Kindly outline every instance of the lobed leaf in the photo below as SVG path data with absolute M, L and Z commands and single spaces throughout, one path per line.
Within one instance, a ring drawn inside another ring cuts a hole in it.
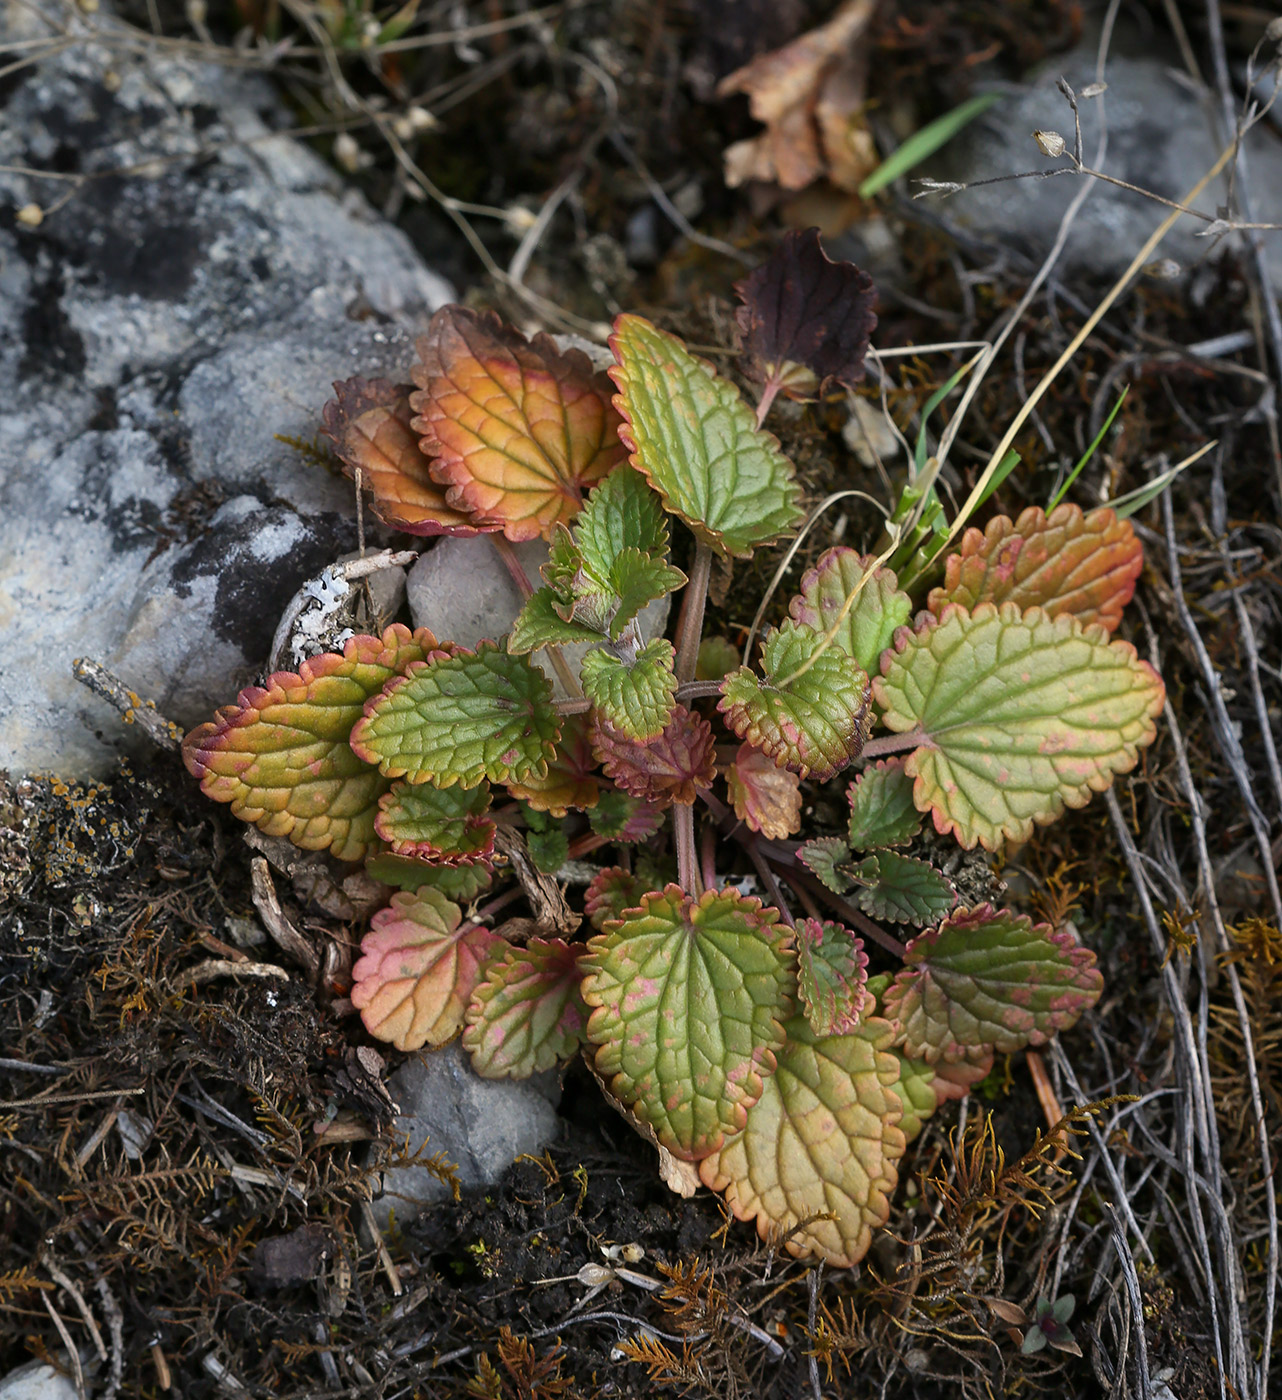
M 746 743 L 740 746 L 726 774 L 728 790 L 736 815 L 752 829 L 771 839 L 786 839 L 800 827 L 801 806 L 800 779 L 793 773 L 778 767 L 760 750 Z
M 864 769 L 848 790 L 850 804 L 849 843 L 857 851 L 908 845 L 919 831 L 921 816 L 913 802 L 913 780 L 905 773 L 903 760 L 891 759 L 878 762 Z
M 608 649 L 600 648 L 588 652 L 583 658 L 580 675 L 584 694 L 607 723 L 629 739 L 647 743 L 663 734 L 673 716 L 677 683 L 673 669 L 674 649 L 671 642 L 659 637 L 644 645 L 630 665 Z
M 484 817 L 492 799 L 488 787 L 439 789 L 428 785 L 411 785 L 402 781 L 395 784 L 380 800 L 375 826 L 376 833 L 390 845 L 392 855 L 431 860 L 443 865 L 471 864 L 488 858 L 494 851 L 495 824 Z
M 580 993 L 579 958 L 587 951 L 584 945 L 534 938 L 523 948 L 511 948 L 489 965 L 468 1006 L 462 1044 L 472 1057 L 473 1068 L 483 1077 L 521 1079 L 550 1069 L 573 1056 L 584 1043 L 587 1009 Z
M 831 379 L 852 390 L 863 377 L 865 357 L 877 319 L 873 310 L 877 296 L 871 277 L 849 261 L 832 262 L 823 251 L 817 228 L 788 231 L 766 261 L 733 287 L 742 304 L 735 313 L 745 356 L 744 371 L 753 379 L 763 383 L 770 399 L 779 390 L 791 399 L 813 400 Z
M 483 863 L 461 866 L 445 866 L 427 861 L 384 852 L 366 859 L 365 871 L 372 879 L 400 889 L 412 891 L 429 884 L 448 899 L 465 903 L 474 899 L 491 886 L 493 878 L 492 868 Z
M 950 602 L 973 611 L 980 603 L 1014 603 L 1023 609 L 1038 606 L 1054 617 L 1069 613 L 1085 625 L 1097 623 L 1111 633 L 1119 625 L 1124 607 L 1130 600 L 1143 565 L 1142 547 L 1129 520 L 1119 520 L 1112 509 L 1103 506 L 1084 514 L 1079 506 L 1064 502 L 1048 514 L 1038 506 L 1025 509 L 1014 523 L 1007 516 L 994 517 L 983 531 L 970 527 L 963 536 L 959 553 L 947 556 L 944 583 L 929 594 L 928 608 L 938 616 Z
M 817 1036 L 823 1037 L 852 1032 L 867 1007 L 866 989 L 868 958 L 861 939 L 839 924 L 807 917 L 796 925 L 799 991 L 806 1019 Z
M 672 884 L 662 892 L 643 895 L 641 906 L 591 940 L 584 966 L 584 998 L 593 1009 L 586 1034 L 597 1048 L 595 1065 L 612 1093 L 650 1124 L 662 1145 L 679 1158 L 694 1161 L 716 1150 L 726 1136 L 743 1128 L 747 1109 L 762 1094 L 762 1075 L 770 1075 L 785 1038 L 781 1021 L 789 1013 L 793 963 L 788 930 L 777 927 L 778 912 L 732 890 L 709 890 L 697 901 Z
M 700 789 L 710 787 L 715 777 L 715 743 L 710 724 L 702 716 L 676 704 L 666 729 L 656 738 L 645 743 L 636 742 L 598 718 L 593 727 L 593 749 L 607 776 L 628 794 L 649 803 L 691 805 Z
M 564 818 L 570 809 L 585 811 L 596 807 L 603 782 L 596 772 L 587 715 L 568 715 L 562 717 L 562 732 L 554 755 L 549 759 L 546 773 L 542 777 L 531 773 L 519 782 L 508 781 L 507 787 L 510 793 L 536 811 L 545 811 L 558 818 Z
M 639 908 L 646 888 L 636 875 L 618 866 L 601 869 L 585 891 L 584 912 L 596 929 L 601 930 L 608 921 L 621 920 L 626 910 Z
M 820 635 L 811 627 L 789 620 L 766 637 L 762 658 L 763 680 L 745 666 L 722 680 L 719 708 L 733 732 L 803 778 L 811 775 L 824 782 L 857 757 L 865 742 L 870 694 L 868 678 L 848 654 L 833 644 L 823 650 Z
M 757 429 L 752 411 L 742 400 L 736 387 L 691 353 L 678 340 L 637 315 L 619 316 L 610 343 L 620 364 L 609 372 L 619 390 L 613 401 L 625 420 L 618 432 L 631 453 L 630 460 L 658 492 L 669 512 L 685 520 L 699 539 L 723 557 L 744 557 L 799 525 L 801 517 L 792 469 L 774 437 Z
M 420 390 L 410 398 L 424 451 L 432 458 L 431 475 L 447 487 L 448 504 L 488 526 L 498 526 L 514 542 L 549 535 L 555 523 L 570 521 L 582 508 L 584 491 L 627 457 L 618 435 L 618 419 L 609 402 L 608 385 L 580 351 L 560 352 L 544 334 L 528 340 L 490 314 L 447 305 L 434 314 L 426 335 L 418 340 L 419 363 L 412 374 Z
M 559 719 L 553 706 L 551 686 L 544 673 L 523 657 L 510 655 L 491 642 L 480 642 L 475 652 L 460 650 L 455 655 L 413 665 L 366 705 L 364 715 L 352 730 L 351 745 L 357 755 L 389 777 L 407 777 L 411 783 L 430 781 L 441 787 L 473 787 L 485 779 L 497 784 L 544 776 L 560 735 Z
M 952 832 L 967 850 L 978 841 L 993 851 L 1006 839 L 1023 840 L 1067 807 L 1078 808 L 1136 763 L 1140 749 L 1152 742 L 1165 693 L 1161 680 L 1127 642 L 1109 642 L 1102 626 L 1084 627 L 1068 614 L 1053 620 L 1036 607 L 1022 614 L 1015 604 L 981 604 L 974 613 L 950 606 L 939 623 L 929 618 L 916 633 L 902 628 L 896 639 L 897 652 L 886 656 L 874 689 L 888 727 L 899 732 L 921 730 L 921 744 L 906 760 L 905 771 L 915 779 L 914 800 L 920 810 L 930 811 L 940 833 Z
M 349 478 L 360 474 L 362 487 L 373 494 L 373 511 L 389 526 L 420 536 L 444 535 L 467 536 L 498 529 L 497 525 L 479 526 L 467 511 L 454 508 L 447 502 L 446 491 L 431 476 L 430 460 L 420 447 L 419 435 L 413 428 L 410 401 L 413 386 L 357 377 L 333 384 L 336 397 L 325 405 L 322 415 L 323 431 L 331 440 Z
M 876 919 L 912 924 L 919 927 L 936 922 L 952 909 L 956 901 L 956 892 L 951 882 L 926 861 L 904 855 L 893 850 L 879 849 L 852 871 L 859 885 L 858 902 L 863 911 Z
M 1007 1055 L 1028 1045 L 1043 1045 L 1055 1031 L 1070 1027 L 1099 999 L 1103 983 L 1092 951 L 1076 945 L 1071 935 L 1009 911 L 983 905 L 960 912 L 910 941 L 905 954 L 906 967 L 895 976 L 882 1001 L 884 1014 L 898 1021 L 906 1055 L 931 1062 L 956 1062 L 988 1047 Z
M 665 806 L 631 796 L 616 789 L 605 789 L 597 805 L 590 813 L 589 820 L 593 830 L 599 835 L 611 841 L 628 844 L 646 841 L 658 832 L 665 819 Z
M 790 617 L 824 635 L 836 625 L 833 641 L 871 675 L 876 674 L 882 653 L 891 645 L 896 629 L 908 621 L 913 609 L 909 595 L 897 588 L 897 575 L 889 568 L 876 568 L 876 556 L 864 555 L 845 547 L 834 547 L 821 556 L 817 564 L 803 575 L 800 593 L 790 601 Z M 846 606 L 853 593 L 855 601 Z
M 237 704 L 220 708 L 214 720 L 192 730 L 183 741 L 183 760 L 208 797 L 231 804 L 232 812 L 270 835 L 286 837 L 305 850 L 327 850 L 341 860 L 361 860 L 374 846 L 378 801 L 390 786 L 389 780 L 353 751 L 348 739 L 366 704 L 394 676 L 427 657 L 444 656 L 430 631 L 414 632 L 397 623 L 378 637 L 359 635 L 346 642 L 342 654 L 324 653 L 301 663 L 298 673 L 280 672 L 269 677 L 264 687 L 248 687 L 239 694 Z
M 895 1031 L 888 1021 L 868 1017 L 851 1034 L 820 1038 L 802 1016 L 787 1022 L 785 1045 L 757 1103 L 748 1110 L 745 1129 L 700 1163 L 700 1176 L 711 1189 L 724 1191 L 728 1205 L 739 1219 L 755 1220 L 762 1239 L 785 1237 L 785 1247 L 795 1256 L 815 1255 L 837 1268 L 851 1267 L 867 1253 L 874 1230 L 886 1222 L 906 1139 L 898 1124 L 902 1108 L 893 1087 L 898 1080 L 898 1061 L 888 1051 Z
M 488 960 L 506 946 L 504 941 L 482 925 L 462 921 L 461 909 L 429 885 L 394 895 L 389 906 L 376 914 L 361 946 L 363 955 L 353 967 L 351 1000 L 371 1034 L 405 1052 L 446 1043 L 460 1030 L 467 1007 Z

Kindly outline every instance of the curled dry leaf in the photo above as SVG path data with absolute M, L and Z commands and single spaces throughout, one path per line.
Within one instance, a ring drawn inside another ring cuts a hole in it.
M 865 100 L 866 60 L 859 42 L 876 10 L 875 0 L 847 0 L 829 22 L 780 49 L 760 56 L 722 81 L 717 95 L 748 94 L 752 115 L 767 127 L 758 137 L 732 144 L 725 152 L 725 180 L 732 188 L 750 181 L 772 182 L 787 190 L 800 190 L 823 176 L 841 189 L 854 192 L 878 162 L 870 134 L 857 118 Z
M 415 428 L 422 434 L 421 447 L 431 457 L 431 475 L 446 487 L 449 504 L 485 526 L 500 528 L 513 542 L 549 535 L 556 522 L 568 523 L 583 506 L 584 491 L 627 457 L 617 433 L 618 417 L 610 403 L 609 385 L 580 351 L 561 352 L 546 335 L 527 340 L 491 314 L 448 305 L 433 315 L 427 334 L 418 341 L 419 363 L 413 371 L 419 390 L 411 396 Z
M 778 391 L 795 400 L 814 400 L 831 379 L 853 390 L 863 377 L 865 356 L 877 321 L 873 309 L 877 296 L 871 277 L 850 262 L 831 262 L 821 247 L 818 229 L 788 232 L 768 259 L 734 287 L 742 303 L 735 315 L 742 338 L 746 372 L 764 385 L 760 418 Z
M 325 405 L 322 415 L 323 432 L 330 438 L 349 478 L 359 472 L 362 486 L 373 494 L 373 511 L 389 526 L 420 536 L 440 535 L 472 536 L 481 531 L 498 530 L 498 525 L 478 526 L 468 512 L 449 505 L 445 489 L 432 477 L 429 458 L 421 449 L 418 432 L 412 427 L 410 397 L 414 386 L 356 377 L 333 384 L 336 397 Z
M 970 527 L 963 536 L 959 553 L 947 556 L 944 583 L 930 592 L 928 608 L 938 616 L 949 603 L 957 603 L 973 612 L 980 603 L 1016 603 L 1020 608 L 1042 607 L 1052 618 L 1067 613 L 1085 624 L 1097 623 L 1111 633 L 1119 625 L 1124 607 L 1130 601 L 1143 566 L 1142 547 L 1129 520 L 1118 519 L 1113 510 L 1103 507 L 1085 513 L 1073 503 L 1063 503 L 1048 514 L 1038 507 L 1029 507 L 1013 522 L 1006 516 L 996 516 L 983 531 Z
M 800 780 L 794 773 L 776 766 L 773 760 L 761 751 L 746 743 L 740 746 L 726 774 L 728 790 L 736 815 L 752 829 L 773 840 L 784 840 L 799 829 L 801 812 Z

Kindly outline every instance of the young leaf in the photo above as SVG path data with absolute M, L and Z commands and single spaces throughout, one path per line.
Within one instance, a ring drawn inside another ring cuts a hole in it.
M 739 649 L 733 646 L 727 638 L 715 635 L 704 638 L 700 643 L 697 656 L 695 674 L 695 680 L 720 680 L 731 671 L 737 669 L 740 664 Z
M 877 296 L 871 277 L 850 262 L 833 262 L 823 253 L 818 228 L 788 231 L 767 261 L 733 287 L 742 304 L 735 313 L 743 344 L 745 373 L 764 385 L 762 403 L 768 406 L 778 391 L 795 400 L 814 400 L 831 379 L 853 391 L 864 375 L 864 360 L 877 319 L 873 310 Z
M 584 564 L 601 579 L 608 577 L 616 559 L 625 551 L 634 550 L 646 555 L 666 555 L 668 547 L 668 526 L 658 497 L 639 473 L 626 466 L 614 471 L 592 491 L 575 525 L 574 533 Z
M 603 868 L 593 879 L 585 892 L 584 911 L 595 928 L 601 930 L 608 921 L 621 920 L 626 910 L 639 908 L 646 886 L 634 875 L 619 866 Z
M 555 876 L 569 858 L 569 839 L 561 824 L 557 823 L 542 831 L 528 831 L 526 837 L 528 850 L 536 868 L 542 874 Z
M 843 546 L 828 550 L 802 578 L 800 593 L 790 601 L 790 617 L 824 634 L 837 623 L 834 641 L 870 675 L 877 673 L 882 652 L 891 645 L 896 629 L 908 621 L 912 611 L 911 598 L 897 588 L 896 574 L 888 568 L 875 568 L 875 556 L 865 556 Z M 847 608 L 848 599 L 858 590 L 854 602 Z
M 1118 626 L 1126 603 L 1130 601 L 1143 565 L 1142 547 L 1128 519 L 1120 521 L 1110 508 L 1098 508 L 1086 514 L 1075 504 L 1063 503 L 1048 514 L 1037 507 L 1028 507 L 1014 523 L 1006 515 L 993 518 L 984 531 L 971 527 L 962 537 L 960 552 L 946 557 L 944 585 L 931 591 L 928 609 L 939 616 L 948 603 L 957 603 L 973 612 L 980 603 L 1014 603 L 1023 609 L 1037 605 L 1053 617 L 1069 613 L 1085 625 L 1097 622 L 1110 633 Z
M 707 363 L 690 354 L 681 342 L 637 315 L 619 317 L 610 344 L 620 364 L 609 372 L 619 391 L 613 401 L 625 420 L 618 432 L 630 451 L 632 465 L 645 475 L 669 510 L 687 523 L 699 539 L 723 557 L 745 557 L 800 524 L 799 495 L 788 460 L 779 452 L 776 438 L 755 428 L 754 416 L 733 384 L 717 375 Z
M 829 889 L 838 894 L 844 894 L 852 888 L 854 882 L 849 872 L 852 861 L 852 853 L 846 842 L 837 837 L 822 837 L 806 842 L 798 848 L 797 855 L 804 865 Z
M 1053 620 L 1036 607 L 1025 612 L 1010 604 L 981 604 L 974 613 L 950 606 L 939 623 L 929 618 L 916 633 L 902 628 L 873 686 L 888 728 L 898 732 L 921 730 L 921 745 L 906 759 L 905 771 L 915 779 L 914 800 L 920 810 L 931 812 L 940 834 L 952 832 L 967 850 L 978 842 L 995 851 L 1005 839 L 1023 840 L 1067 807 L 1080 807 L 1136 763 L 1139 750 L 1152 742 L 1165 693 L 1161 679 L 1127 642 L 1109 642 L 1102 626 L 1084 627 L 1068 614 Z
M 428 784 L 413 786 L 400 780 L 380 800 L 375 826 L 376 833 L 389 844 L 393 855 L 431 860 L 443 865 L 472 864 L 493 854 L 495 825 L 483 816 L 491 802 L 489 787 L 439 789 Z
M 570 809 L 585 811 L 597 806 L 603 782 L 595 770 L 595 761 L 592 751 L 587 715 L 569 715 L 562 718 L 562 734 L 544 776 L 528 775 L 519 782 L 508 781 L 507 787 L 510 793 L 536 811 L 547 812 L 558 818 L 564 818 Z
M 795 774 L 777 767 L 772 760 L 759 750 L 746 743 L 741 745 L 726 773 L 728 790 L 736 815 L 752 829 L 771 839 L 785 839 L 799 829 L 801 812 L 800 780 Z
M 448 305 L 437 311 L 418 345 L 419 363 L 412 374 L 420 390 L 410 398 L 424 451 L 430 455 L 432 476 L 446 486 L 449 504 L 489 526 L 497 525 L 514 542 L 549 535 L 556 522 L 569 522 L 582 507 L 584 491 L 626 458 L 605 382 L 580 351 L 562 352 L 543 334 L 529 341 L 490 314 Z
M 863 911 L 875 919 L 914 924 L 919 927 L 935 922 L 949 912 L 957 900 L 953 885 L 926 861 L 906 856 L 893 850 L 881 849 L 863 861 L 853 872 L 861 884 L 858 894 L 858 902 Z
M 391 777 L 407 776 L 411 783 L 430 781 L 441 787 L 472 787 L 485 780 L 495 783 L 544 776 L 561 732 L 550 685 L 544 673 L 522 657 L 510 655 L 491 642 L 481 642 L 474 653 L 461 650 L 452 656 L 414 665 L 367 704 L 363 718 L 353 728 L 350 742 L 357 755 Z
M 415 633 L 397 623 L 380 637 L 353 636 L 340 654 L 324 653 L 301 663 L 298 673 L 280 672 L 269 677 L 266 686 L 243 689 L 235 705 L 220 708 L 214 720 L 192 730 L 183 741 L 183 760 L 208 797 L 231 804 L 234 815 L 307 850 L 328 850 L 340 860 L 361 860 L 374 845 L 378 802 L 391 783 L 352 750 L 348 738 L 365 705 L 393 676 L 429 656 L 442 656 L 430 631 Z
M 411 427 L 410 386 L 357 377 L 334 383 L 336 398 L 326 404 L 322 414 L 323 431 L 331 440 L 349 478 L 360 472 L 362 487 L 373 493 L 373 511 L 389 526 L 420 536 L 445 535 L 468 536 L 500 528 L 496 525 L 479 526 L 467 512 L 448 505 L 445 489 L 430 476 L 430 460 L 420 448 L 418 433 Z
M 642 647 L 630 665 L 608 650 L 600 648 L 588 652 L 583 659 L 580 675 L 584 694 L 607 723 L 629 738 L 646 744 L 661 735 L 672 719 L 677 682 L 673 669 L 674 649 L 672 643 L 660 637 Z
M 698 902 L 671 884 L 663 892 L 644 895 L 640 907 L 591 940 L 584 966 L 584 998 L 593 1009 L 588 1025 L 588 1039 L 597 1046 L 596 1069 L 613 1093 L 652 1126 L 661 1144 L 680 1159 L 696 1160 L 716 1150 L 726 1136 L 742 1129 L 747 1109 L 762 1093 L 762 1075 L 769 1075 L 785 1039 L 781 1022 L 791 1009 L 788 989 L 794 975 L 788 930 L 778 928 L 778 912 L 732 890 L 708 890 Z
M 1071 935 L 1009 911 L 985 905 L 962 911 L 912 940 L 905 953 L 906 968 L 897 974 L 881 1002 L 885 1015 L 898 1021 L 905 1053 L 916 1060 L 956 1062 L 972 1052 L 990 1047 L 1002 1054 L 1045 1043 L 1055 1031 L 1070 1027 L 1100 998 L 1103 982 L 1092 951 L 1076 945 Z
M 873 1230 L 886 1222 L 906 1139 L 897 1124 L 902 1108 L 892 1088 L 898 1079 L 898 1060 L 888 1052 L 895 1031 L 887 1021 L 867 1016 L 850 1035 L 817 1037 L 804 1017 L 796 1016 L 786 1026 L 787 1041 L 757 1103 L 748 1111 L 745 1129 L 700 1163 L 700 1176 L 711 1189 L 722 1191 L 737 1218 L 756 1221 L 762 1239 L 786 1235 L 785 1246 L 795 1256 L 815 1255 L 837 1268 L 851 1267 L 867 1253 Z
M 472 1057 L 473 1068 L 484 1078 L 524 1078 L 550 1069 L 573 1056 L 584 1042 L 587 1010 L 580 993 L 579 957 L 587 951 L 584 945 L 535 938 L 524 948 L 512 948 L 490 963 L 468 1006 L 462 1044 Z
M 903 1132 L 907 1143 L 913 1142 L 920 1133 L 925 1121 L 936 1111 L 940 1100 L 934 1089 L 935 1068 L 923 1060 L 910 1059 L 897 1050 L 892 1050 L 899 1064 L 899 1079 L 891 1088 L 903 1108 L 898 1125 Z
M 913 803 L 913 782 L 904 769 L 903 761 L 891 759 L 875 763 L 863 771 L 848 790 L 851 810 L 849 824 L 849 843 L 855 850 L 904 846 L 911 842 L 920 827 L 921 816 Z
M 866 1008 L 867 955 L 859 938 L 839 924 L 807 917 L 796 925 L 799 991 L 805 1015 L 814 1033 L 820 1037 L 848 1033 L 855 1028 Z
M 803 778 L 811 775 L 824 782 L 857 757 L 865 741 L 870 693 L 868 677 L 845 651 L 833 644 L 820 651 L 821 639 L 815 629 L 790 620 L 768 634 L 762 653 L 763 681 L 745 666 L 723 680 L 719 708 L 733 732 Z
M 665 819 L 665 806 L 634 797 L 616 789 L 607 788 L 602 792 L 597 806 L 590 812 L 589 821 L 594 832 L 608 840 L 625 844 L 644 842 L 659 831 Z
M 607 776 L 629 795 L 650 803 L 692 805 L 700 789 L 710 787 L 715 777 L 715 743 L 710 724 L 701 716 L 677 704 L 667 727 L 658 737 L 642 745 L 598 719 L 593 730 L 593 749 Z
M 399 889 L 412 891 L 428 885 L 436 889 L 448 899 L 463 903 L 473 900 L 491 886 L 493 877 L 491 867 L 483 863 L 464 866 L 447 867 L 428 861 L 384 853 L 366 859 L 365 872 L 372 879 Z
M 506 946 L 504 941 L 482 925 L 463 923 L 461 909 L 433 888 L 425 886 L 415 891 L 396 894 L 388 907 L 377 912 L 361 945 L 363 955 L 354 965 L 351 999 L 371 1034 L 403 1051 L 446 1044 L 462 1026 L 465 1011 L 487 960 Z
M 617 642 L 625 627 L 647 605 L 682 587 L 686 582 L 686 574 L 666 563 L 664 557 L 648 555 L 635 548 L 628 547 L 615 556 L 608 578 L 616 600 L 609 626 L 609 637 Z
M 600 640 L 601 631 L 576 620 L 567 620 L 562 614 L 562 597 L 550 586 L 537 589 L 525 603 L 514 621 L 508 641 L 508 650 L 514 654 L 525 654 L 543 647 L 579 643 L 592 643 Z

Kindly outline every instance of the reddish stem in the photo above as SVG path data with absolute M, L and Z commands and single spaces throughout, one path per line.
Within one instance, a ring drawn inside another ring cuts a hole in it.
M 711 547 L 699 540 L 685 591 L 677 630 L 675 672 L 678 682 L 684 685 L 693 680 L 702 630 L 712 559 Z
M 676 804 L 673 809 L 674 834 L 678 868 L 678 882 L 686 893 L 698 898 L 703 892 L 696 850 L 692 804 Z
M 924 731 L 919 728 L 905 733 L 886 734 L 866 742 L 860 752 L 860 758 L 868 760 L 902 752 L 922 746 L 926 739 Z

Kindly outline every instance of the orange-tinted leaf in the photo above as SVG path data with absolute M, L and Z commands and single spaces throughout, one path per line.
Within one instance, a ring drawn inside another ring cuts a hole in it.
M 801 809 L 800 780 L 794 772 L 777 767 L 770 757 L 750 744 L 741 744 L 726 775 L 729 793 L 736 815 L 752 829 L 771 839 L 785 839 L 799 829 Z
M 641 898 L 647 888 L 637 876 L 617 866 L 601 869 L 585 891 L 584 911 L 595 928 L 601 930 L 607 921 L 622 919 L 626 910 L 640 907 Z
M 385 523 L 411 534 L 473 536 L 481 530 L 494 531 L 498 525 L 478 526 L 469 514 L 446 503 L 446 490 L 431 477 L 429 459 L 421 450 L 418 433 L 412 428 L 410 401 L 413 386 L 357 377 L 334 383 L 335 398 L 327 403 L 322 414 L 323 431 L 331 440 L 349 478 L 360 472 L 363 487 L 373 493 L 373 510 Z
M 1026 508 L 1014 523 L 1006 515 L 993 518 L 983 532 L 973 527 L 963 534 L 960 553 L 947 556 L 944 584 L 930 592 L 928 608 L 938 616 L 948 603 L 957 603 L 972 611 L 982 602 L 1014 603 L 1022 608 L 1041 607 L 1052 617 L 1069 613 L 1084 624 L 1099 623 L 1110 633 L 1118 627 L 1125 604 L 1130 601 L 1143 564 L 1142 548 L 1129 520 L 1119 520 L 1110 508 L 1099 508 L 1084 514 L 1076 504 L 1062 503 L 1048 515 L 1038 507 Z
M 446 486 L 449 504 L 517 541 L 550 535 L 556 522 L 567 523 L 581 510 L 585 490 L 627 457 L 617 433 L 619 419 L 610 402 L 610 384 L 579 351 L 560 352 L 543 334 L 529 341 L 492 315 L 449 305 L 438 311 L 418 345 L 420 361 L 413 373 L 420 390 L 410 397 L 424 451 L 432 458 L 432 476 Z
M 520 782 L 508 782 L 508 791 L 537 811 L 547 812 L 557 818 L 564 818 L 570 809 L 586 811 L 596 807 L 601 791 L 602 781 L 592 751 L 587 715 L 569 715 L 562 718 L 562 734 L 544 777 L 531 774 Z

